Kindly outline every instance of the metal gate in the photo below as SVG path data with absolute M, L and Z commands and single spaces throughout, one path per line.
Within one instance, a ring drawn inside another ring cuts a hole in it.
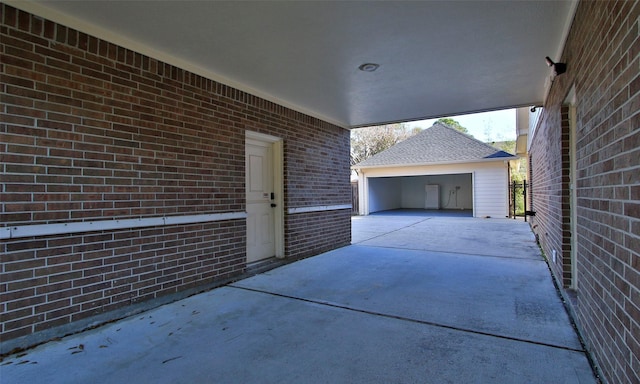
M 527 219 L 527 190 L 529 186 L 526 180 L 520 182 L 514 181 L 510 183 L 509 188 L 509 194 L 510 198 L 509 209 L 510 215 L 514 220 L 518 217 L 523 217 L 525 222 Z

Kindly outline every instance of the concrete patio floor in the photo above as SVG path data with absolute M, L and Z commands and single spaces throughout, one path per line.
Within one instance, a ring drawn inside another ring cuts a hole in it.
M 353 245 L 294 263 L 123 320 L 39 346 L 0 362 L 0 383 L 463 383 L 596 383 L 591 367 L 554 287 L 549 272 L 526 222 L 503 219 L 487 219 L 392 213 L 353 218 Z

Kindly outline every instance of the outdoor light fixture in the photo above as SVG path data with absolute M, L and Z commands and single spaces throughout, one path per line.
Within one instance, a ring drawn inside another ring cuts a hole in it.
M 547 56 L 545 59 L 547 64 L 549 67 L 553 67 L 554 73 L 555 76 L 560 75 L 566 72 L 566 63 L 555 63 Z
M 364 63 L 358 67 L 359 70 L 367 72 L 372 72 L 376 71 L 379 67 L 380 66 L 379 64 L 371 63 Z

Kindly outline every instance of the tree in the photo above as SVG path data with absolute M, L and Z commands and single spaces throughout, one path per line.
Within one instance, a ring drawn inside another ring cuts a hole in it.
M 521 182 L 526 179 L 528 170 L 527 165 L 527 159 L 523 157 L 516 160 L 510 162 L 510 167 L 511 181 Z M 494 141 L 487 143 L 498 149 L 502 150 L 511 154 L 516 154 L 516 140 L 508 140 L 506 141 Z
M 437 122 L 442 123 L 470 136 L 473 136 L 469 134 L 468 129 L 464 127 L 457 121 L 451 118 L 441 118 L 437 120 Z
M 355 129 L 351 130 L 351 165 L 355 165 L 380 152 L 389 148 L 397 143 L 410 137 L 421 131 L 419 128 L 411 128 L 402 123 L 397 124 L 390 124 L 386 125 Z
M 524 183 L 526 182 L 528 171 L 528 162 L 526 157 L 519 157 L 518 159 L 509 161 L 510 189 L 510 204 L 515 201 L 516 215 L 524 215 L 525 211 L 524 196 Z M 491 141 L 487 143 L 495 148 L 502 150 L 511 154 L 516 154 L 516 140 L 508 140 L 506 141 Z
M 516 141 L 514 140 L 507 140 L 505 141 L 492 141 L 487 144 L 489 144 L 498 149 L 502 150 L 511 154 L 515 154 L 516 150 Z

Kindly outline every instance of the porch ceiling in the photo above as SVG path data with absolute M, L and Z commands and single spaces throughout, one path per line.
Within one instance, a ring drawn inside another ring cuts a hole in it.
M 551 71 L 545 64 L 545 55 L 557 59 L 573 15 L 575 1 L 431 1 L 418 2 L 226 1 L 27 1 L 6 0 L 9 4 L 246 91 L 345 127 L 354 127 L 540 104 L 544 98 L 545 82 Z M 357 70 L 362 63 L 375 63 L 381 65 L 375 73 Z

